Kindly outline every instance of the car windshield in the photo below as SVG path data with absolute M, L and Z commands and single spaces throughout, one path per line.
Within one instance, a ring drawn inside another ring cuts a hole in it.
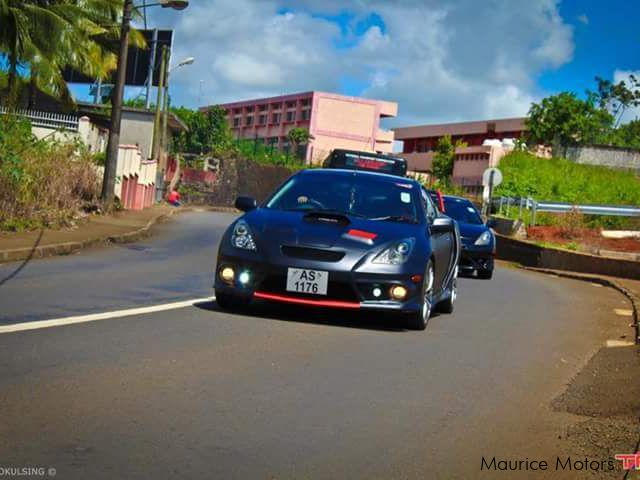
M 477 210 L 472 203 L 466 200 L 458 199 L 450 199 L 444 198 L 445 214 L 461 223 L 474 224 L 478 225 L 483 224 L 483 222 Z
M 415 195 L 415 188 L 412 183 L 400 180 L 396 181 L 367 176 L 345 175 L 334 176 L 322 175 L 298 175 L 290 179 L 267 203 L 266 208 L 294 211 L 312 211 L 329 212 L 361 217 L 373 220 L 417 223 L 417 214 Z

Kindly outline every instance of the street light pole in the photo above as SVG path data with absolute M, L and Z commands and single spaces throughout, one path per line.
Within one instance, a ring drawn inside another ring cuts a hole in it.
M 101 198 L 104 204 L 105 208 L 109 209 L 114 199 L 114 191 L 115 185 L 120 133 L 123 96 L 124 92 L 129 35 L 133 6 L 133 0 L 125 0 L 124 5 L 121 30 L 117 71 L 115 87 L 112 93 L 111 126 L 108 139 L 107 154 L 105 165 Z
M 116 78 L 116 83 L 112 93 L 112 102 L 111 121 L 103 181 L 101 198 L 106 209 L 110 209 L 113 202 L 115 185 L 120 134 L 123 97 L 126 78 L 126 68 L 128 53 L 128 43 L 133 6 L 133 0 L 124 0 L 122 21 Z M 182 10 L 188 6 L 190 0 L 161 0 L 156 4 L 144 4 L 145 8 L 158 5 L 164 8 L 170 8 L 176 10 Z
M 158 160 L 160 144 L 160 126 L 162 106 L 162 96 L 164 92 L 164 83 L 166 74 L 167 62 L 167 48 L 165 44 L 162 49 L 159 82 L 157 93 L 156 110 L 154 121 L 153 140 L 151 158 Z

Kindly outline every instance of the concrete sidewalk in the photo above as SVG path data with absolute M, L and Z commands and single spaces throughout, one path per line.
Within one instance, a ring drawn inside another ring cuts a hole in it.
M 107 242 L 118 242 L 133 241 L 142 236 L 159 220 L 184 209 L 172 207 L 166 204 L 160 204 L 141 211 L 123 211 L 110 215 L 98 215 L 90 216 L 88 220 L 74 228 L 57 230 L 51 229 L 14 233 L 0 233 L 0 262 L 20 261 L 30 258 L 40 258 L 48 256 L 69 254 L 89 246 Z

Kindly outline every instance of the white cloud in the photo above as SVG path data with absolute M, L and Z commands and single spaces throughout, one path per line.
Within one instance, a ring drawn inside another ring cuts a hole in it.
M 635 80 L 640 80 L 640 70 L 635 71 L 623 70 L 614 70 L 613 82 L 616 83 L 624 81 L 627 87 L 631 89 L 632 85 L 629 77 L 632 75 L 637 79 Z M 620 123 L 627 123 L 632 120 L 636 119 L 640 119 L 640 106 L 638 107 L 630 108 L 625 111 L 620 120 Z
M 498 0 L 482 6 L 475 0 L 454 0 L 446 2 L 430 0 L 199 0 L 182 13 L 156 12 L 154 26 L 172 26 L 177 30 L 174 57 L 196 56 L 196 63 L 172 73 L 172 92 L 177 103 L 196 104 L 202 79 L 204 87 L 203 104 L 316 89 L 338 91 L 345 77 L 367 84 L 363 95 L 399 102 L 400 117 L 394 124 L 434 121 L 465 120 L 526 114 L 531 101 L 537 98 L 535 79 L 543 70 L 558 67 L 571 60 L 573 53 L 573 30 L 559 15 L 555 0 Z M 374 25 L 357 38 L 351 30 L 347 35 L 357 39 L 355 46 L 336 48 L 342 34 L 338 25 L 316 14 L 332 15 L 347 11 L 353 13 L 357 22 L 375 12 L 383 19 L 384 28 Z
M 581 23 L 585 25 L 588 25 L 589 23 L 589 19 L 587 15 L 586 14 L 582 14 L 577 17 L 577 20 Z

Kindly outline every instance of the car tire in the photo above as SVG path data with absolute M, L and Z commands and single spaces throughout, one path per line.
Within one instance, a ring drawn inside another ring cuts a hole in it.
M 433 307 L 433 290 L 435 275 L 433 264 L 430 259 L 427 265 L 425 272 L 423 284 L 421 291 L 422 302 L 420 310 L 410 313 L 407 319 L 407 327 L 412 330 L 425 330 L 429 320 Z
M 493 270 L 478 270 L 477 274 L 479 279 L 491 279 L 493 274 Z
M 247 306 L 250 300 L 248 298 L 240 297 L 236 295 L 220 292 L 216 292 L 216 302 L 219 307 L 224 310 L 232 310 L 241 308 Z
M 449 314 L 453 313 L 454 309 L 454 305 L 457 298 L 457 278 L 453 278 L 451 284 L 451 292 L 447 298 L 439 303 L 437 307 L 438 312 L 442 313 Z

